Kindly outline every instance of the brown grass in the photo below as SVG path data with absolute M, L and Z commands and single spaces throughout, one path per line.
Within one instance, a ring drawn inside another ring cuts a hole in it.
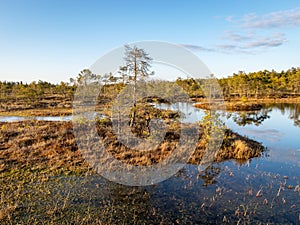
M 261 104 L 256 103 L 234 102 L 225 102 L 225 104 L 216 103 L 209 104 L 207 103 L 196 103 L 195 102 L 194 107 L 203 109 L 207 110 L 211 110 L 226 109 L 228 111 L 248 111 L 255 110 L 259 110 L 264 106 Z M 225 108 L 224 109 L 224 104 L 225 106 Z
M 83 172 L 88 170 L 89 167 L 82 157 L 76 143 L 71 122 L 23 121 L 25 122 L 4 123 L 0 123 L 0 172 L 10 170 L 14 168 L 22 168 L 28 166 L 38 169 L 45 169 L 53 171 Z M 162 143 L 158 145 L 153 149 L 149 146 L 145 151 L 140 151 L 129 148 L 119 142 L 113 131 L 111 126 L 98 126 L 98 132 L 104 142 L 107 149 L 115 158 L 132 165 L 148 165 L 160 162 L 170 156 L 178 144 L 179 136 L 178 131 L 170 129 Z M 263 148 L 259 143 L 248 139 L 230 131 L 226 131 L 227 137 L 223 142 L 222 146 L 215 158 L 216 161 L 222 161 L 231 159 L 244 160 L 254 157 L 260 156 Z M 194 154 L 188 162 L 194 164 L 199 164 L 206 148 L 207 143 L 201 139 L 201 134 Z
M 25 122 L 5 123 L 1 123 L 0 127 L 2 127 L 0 134 L 0 171 L 10 170 L 14 168 L 22 168 L 28 166 L 38 168 L 40 169 L 47 168 L 51 170 L 66 170 L 70 171 L 85 170 L 89 167 L 84 162 L 76 145 L 71 123 L 34 121 L 23 121 Z
M 257 99 L 253 98 L 243 99 L 237 98 L 239 99 L 225 99 L 224 104 L 224 105 L 219 103 L 221 101 L 215 100 L 217 101 L 209 103 L 208 104 L 207 99 L 199 98 L 201 99 L 192 99 L 196 102 L 194 105 L 195 107 L 208 110 L 211 110 L 226 109 L 228 111 L 247 111 L 260 110 L 265 104 L 274 103 L 300 103 L 300 98 L 273 98 Z

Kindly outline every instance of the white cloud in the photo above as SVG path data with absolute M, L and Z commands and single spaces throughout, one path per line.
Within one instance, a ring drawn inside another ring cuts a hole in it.
M 253 48 L 264 47 L 262 48 L 277 47 L 283 45 L 287 40 L 285 37 L 285 35 L 281 33 L 277 34 L 274 34 L 271 36 L 270 37 L 258 38 L 254 40 L 250 41 L 245 44 L 244 48 Z
M 253 54 L 253 52 L 247 50 L 247 49 L 244 45 L 244 47 L 236 45 L 226 44 L 217 45 L 213 47 L 209 48 L 205 48 L 201 46 L 189 44 L 179 44 L 182 46 L 187 48 L 192 51 L 196 52 L 200 51 L 211 52 L 217 52 L 227 54 L 238 53 L 249 54 Z
M 254 54 L 267 50 L 267 49 L 277 47 L 283 45 L 287 40 L 284 34 L 282 33 L 278 33 L 259 35 L 255 32 L 251 31 L 244 31 L 242 30 L 238 32 L 230 31 L 226 31 L 222 38 L 225 42 L 225 43 L 217 45 L 217 47 L 223 51 L 227 51 L 239 53 Z
M 258 15 L 255 13 L 249 13 L 240 18 L 237 18 L 231 15 L 226 18 L 226 21 L 234 25 L 233 30 L 229 30 L 225 31 L 222 37 L 223 43 L 217 44 L 212 47 L 208 48 L 201 46 L 190 44 L 183 44 L 181 45 L 193 51 L 210 52 L 219 52 L 227 54 L 237 53 L 242 54 L 257 54 L 272 48 L 275 48 L 281 46 L 288 41 L 285 34 L 282 32 L 282 28 L 300 26 L 300 8 L 293 9 L 272 12 L 262 15 Z M 277 29 L 277 33 L 269 29 Z M 262 28 L 264 32 L 261 32 Z
M 214 49 L 202 47 L 202 46 L 190 44 L 179 44 L 182 46 L 191 50 L 192 51 L 207 51 L 205 52 L 210 51 L 214 51 Z
M 233 32 L 234 31 L 226 31 L 223 37 L 224 38 L 228 40 L 235 41 L 240 41 L 251 40 L 255 35 L 255 33 L 251 32 L 245 33 L 245 34 Z
M 283 28 L 289 28 L 293 27 L 300 26 L 300 8 L 296 8 L 292 9 L 272 12 L 262 15 L 259 15 L 255 13 L 251 13 L 247 14 L 240 18 L 229 16 L 225 20 L 234 25 L 233 30 L 226 31 L 222 37 L 222 39 L 225 43 L 217 46 L 224 50 L 235 50 L 241 52 L 247 53 L 253 49 L 253 53 L 258 52 L 264 51 L 268 49 L 277 47 L 281 46 L 288 41 L 284 33 L 282 33 Z M 274 34 L 274 30 L 281 31 Z
M 240 27 L 245 28 L 276 28 L 289 27 L 300 26 L 300 8 L 295 8 L 297 9 L 286 10 L 273 12 L 263 15 L 258 16 L 257 14 L 253 13 L 245 15 L 242 19 L 238 21 L 240 23 Z

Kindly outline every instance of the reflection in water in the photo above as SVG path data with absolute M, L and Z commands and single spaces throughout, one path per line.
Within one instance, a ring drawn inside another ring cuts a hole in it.
M 279 175 L 277 171 L 271 172 L 264 172 L 269 168 L 258 169 L 252 162 L 247 166 L 237 166 L 227 162 L 213 165 L 203 172 L 199 173 L 196 166 L 189 165 L 170 179 L 158 184 L 145 187 L 129 187 L 108 181 L 98 176 L 91 176 L 53 180 L 45 188 L 58 190 L 51 193 L 55 203 L 59 198 L 64 201 L 66 193 L 69 193 L 66 202 L 67 207 L 63 215 L 71 216 L 82 214 L 92 223 L 96 221 L 100 224 L 221 224 L 226 219 L 232 224 L 265 224 L 270 222 L 280 224 L 297 224 L 300 201 L 298 190 L 294 191 L 299 182 L 297 178 L 292 178 L 291 174 L 297 171 L 296 168 L 290 172 Z M 40 209 L 47 210 L 48 202 L 35 206 Z M 290 177 L 286 182 L 283 178 L 284 174 Z M 255 197 L 261 189 L 262 197 Z M 291 185 L 294 189 L 288 190 L 287 185 Z M 279 197 L 277 191 L 282 187 Z M 26 208 L 21 208 L 25 213 Z
M 300 149 L 298 138 L 299 136 L 299 129 L 300 125 L 299 120 L 300 108 L 300 104 L 280 104 L 276 103 L 265 105 L 263 109 L 257 111 L 245 112 L 225 112 L 219 111 L 222 115 L 222 120 L 225 122 L 226 126 L 235 132 L 253 139 L 260 142 L 270 150 L 270 156 L 269 160 L 274 160 L 282 162 L 286 162 L 287 157 L 289 160 L 289 164 L 293 158 L 293 163 L 299 164 L 300 157 L 300 153 L 295 150 Z M 194 111 L 193 103 L 180 103 L 179 105 L 182 112 L 189 112 L 189 115 L 183 119 L 188 122 L 194 123 L 202 119 L 205 115 L 205 110 L 198 109 Z M 176 109 L 176 105 L 157 104 L 156 107 L 161 108 L 165 108 Z
M 262 109 L 258 111 L 253 111 L 231 112 L 226 112 L 226 118 L 228 119 L 232 118 L 235 123 L 240 126 L 251 125 L 259 126 L 260 125 L 266 120 L 271 118 L 270 114 L 271 114 L 272 110 L 277 109 L 281 111 L 282 115 L 289 115 L 288 118 L 294 121 L 294 125 L 296 126 L 300 126 L 300 104 L 279 103 L 275 103 L 273 104 L 269 104 L 267 105 Z
M 0 122 L 15 122 L 31 120 L 44 121 L 60 122 L 61 121 L 70 121 L 72 120 L 72 116 L 34 116 L 30 117 L 20 116 L 0 116 Z
M 271 104 L 267 107 L 272 108 L 276 108 L 280 110 L 283 115 L 289 114 L 288 118 L 294 121 L 294 126 L 296 126 L 300 127 L 300 104 L 294 104 L 282 103 L 280 104 Z
M 300 127 L 300 104 L 278 103 L 273 103 L 271 104 L 267 104 L 263 109 L 256 111 L 229 112 L 225 112 L 225 119 L 232 119 L 237 125 L 241 126 L 252 125 L 259 126 L 263 124 L 263 122 L 271 118 L 273 109 L 279 109 L 283 115 L 289 115 L 288 118 L 294 121 L 294 125 Z M 156 107 L 162 109 L 169 109 L 183 112 L 181 116 L 182 116 L 181 121 L 184 122 L 189 122 L 193 123 L 200 120 L 205 115 L 205 111 L 198 108 L 193 107 L 193 103 L 179 102 L 171 105 L 167 104 L 152 104 Z
M 262 124 L 265 120 L 270 118 L 270 117 L 269 113 L 273 110 L 272 109 L 266 108 L 259 111 L 243 112 L 233 112 L 235 113 L 228 112 L 226 117 L 228 119 L 232 117 L 233 120 L 237 125 L 242 126 L 249 125 L 254 124 L 252 125 L 258 126 Z
M 221 172 L 221 168 L 220 168 L 219 164 L 214 164 L 216 165 L 211 165 L 207 167 L 204 171 L 200 172 L 201 173 L 197 176 L 203 180 L 203 186 L 206 186 L 217 183 L 215 179 L 217 175 Z

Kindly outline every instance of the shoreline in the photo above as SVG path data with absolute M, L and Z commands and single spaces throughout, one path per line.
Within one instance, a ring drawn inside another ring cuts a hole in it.
M 248 100 L 237 99 L 223 100 L 224 104 L 222 104 L 222 100 L 217 99 L 215 102 L 208 103 L 206 99 L 201 99 L 197 98 L 199 99 L 193 99 L 196 101 L 193 105 L 194 107 L 207 110 L 216 110 L 223 109 L 227 111 L 256 111 L 262 109 L 265 105 L 272 104 L 300 104 L 300 98 L 291 98 L 271 99 L 267 98 L 263 99 L 246 99 Z
M 278 104 L 282 103 L 291 104 L 300 104 L 300 98 L 291 98 L 271 99 L 265 98 L 267 99 L 247 99 L 245 102 L 240 99 L 232 99 L 224 101 L 225 106 L 220 104 L 213 104 L 209 105 L 206 99 L 202 98 L 192 98 L 191 104 L 193 102 L 195 107 L 208 110 L 211 109 L 218 109 L 222 108 L 228 111 L 250 111 L 257 110 L 261 109 L 264 105 L 269 104 Z M 58 107 L 40 108 L 8 109 L 6 110 L 0 107 L 0 116 L 20 116 L 24 117 L 45 116 L 71 116 L 73 111 L 72 104 L 68 107 Z M 104 106 L 107 107 L 107 105 Z

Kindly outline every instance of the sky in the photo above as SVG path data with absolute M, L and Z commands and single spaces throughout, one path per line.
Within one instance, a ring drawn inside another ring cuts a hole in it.
M 217 77 L 225 77 L 239 71 L 249 72 L 267 69 L 280 71 L 299 66 L 300 52 L 300 0 L 294 0 L 205 0 L 189 1 L 167 0 L 111 1 L 41 0 L 17 0 L 6 1 L 2 0 L 0 4 L 0 80 L 29 82 L 41 80 L 56 83 L 74 78 L 83 68 L 88 68 L 98 59 L 106 53 L 117 47 L 122 46 L 127 43 L 149 40 L 154 40 L 168 42 L 186 47 L 199 57 Z

